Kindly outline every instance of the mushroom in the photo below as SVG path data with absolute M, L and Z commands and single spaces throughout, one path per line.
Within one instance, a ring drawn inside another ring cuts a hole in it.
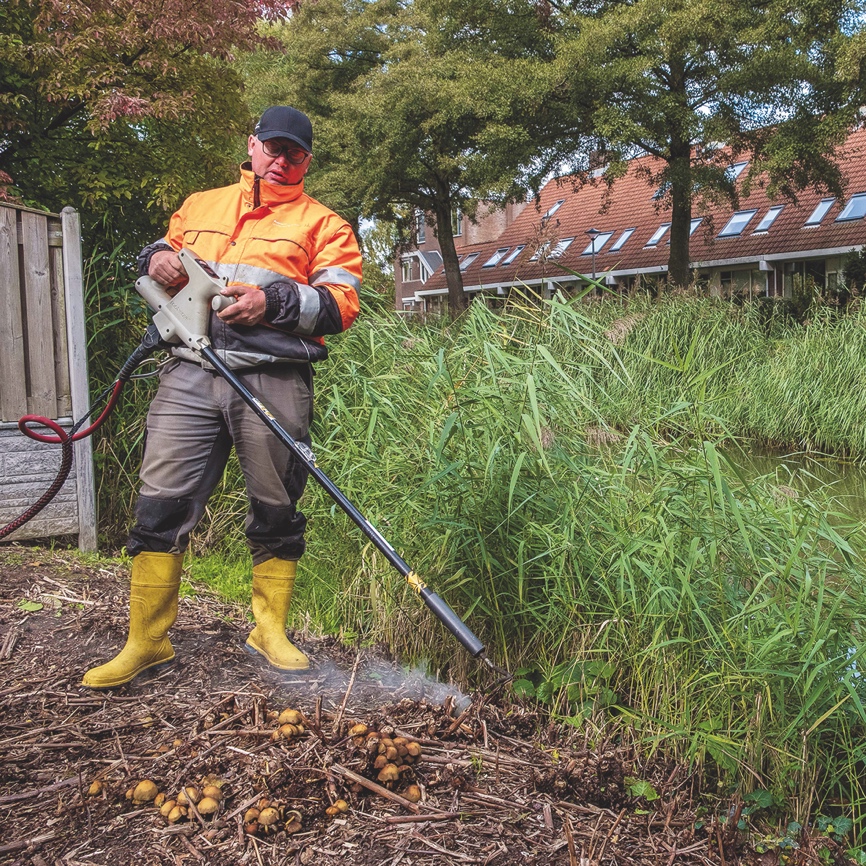
M 190 803 L 197 804 L 200 798 L 200 793 L 196 787 L 192 786 L 187 786 L 180 791 L 177 798 L 178 805 L 186 806 Z
M 299 832 L 302 828 L 302 815 L 296 810 L 290 810 L 286 816 L 287 820 L 284 828 L 286 833 L 290 835 Z
M 388 763 L 380 770 L 377 777 L 379 781 L 385 784 L 396 782 L 399 778 L 399 769 L 394 764 Z
M 290 724 L 293 725 L 301 725 L 304 720 L 302 715 L 299 711 L 291 709 L 286 709 L 279 715 L 278 720 L 280 725 Z
M 222 798 L 222 792 L 220 787 L 214 784 L 210 784 L 202 788 L 202 794 L 203 798 L 209 798 L 219 802 Z
M 176 804 L 167 816 L 168 823 L 175 824 L 187 816 L 187 811 L 185 807 Z
M 88 791 L 88 796 L 96 796 L 100 794 L 104 788 L 104 784 L 102 780 L 96 779 L 90 784 Z
M 409 786 L 403 794 L 404 798 L 413 803 L 417 803 L 421 800 L 422 794 L 420 787 L 414 784 Z
M 160 814 L 164 817 L 168 818 L 172 811 L 177 805 L 176 800 L 166 800 L 160 807 Z
M 267 829 L 274 825 L 280 818 L 280 813 L 276 808 L 268 807 L 260 811 L 258 818 L 258 823 L 263 827 Z
M 133 790 L 132 797 L 133 802 L 137 805 L 152 802 L 159 792 L 157 786 L 150 780 L 142 780 L 137 784 Z
M 204 816 L 209 816 L 215 814 L 219 808 L 219 801 L 205 795 L 198 803 L 197 808 L 200 814 Z

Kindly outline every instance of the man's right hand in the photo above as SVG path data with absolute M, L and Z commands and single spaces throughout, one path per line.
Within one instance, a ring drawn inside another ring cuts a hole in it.
M 148 275 L 166 288 L 179 286 L 187 280 L 188 275 L 180 260 L 178 253 L 172 250 L 160 250 L 152 255 L 149 265 Z

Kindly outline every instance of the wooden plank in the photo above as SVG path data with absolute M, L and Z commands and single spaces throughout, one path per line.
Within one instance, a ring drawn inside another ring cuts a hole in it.
M 23 332 L 17 234 L 17 210 L 0 205 L 0 372 L 0 421 L 17 421 L 19 417 L 27 412 L 24 337 Z
M 55 360 L 56 401 L 58 418 L 71 417 L 72 413 L 68 348 L 68 340 L 66 320 L 66 302 L 65 295 L 62 245 L 49 248 L 52 324 Z M 49 237 L 53 229 L 49 222 Z
M 26 340 L 26 356 L 28 367 L 28 408 L 30 412 L 56 419 L 54 347 L 52 336 L 50 270 L 48 247 L 47 216 L 24 212 L 21 214 L 22 224 L 23 256 L 23 278 L 24 290 L 23 303 Z
M 72 411 L 74 419 L 79 419 L 88 413 L 90 408 L 82 260 L 80 221 L 78 213 L 72 207 L 65 207 L 61 214 L 63 237 L 63 271 Z M 93 551 L 97 550 L 97 518 L 91 437 L 75 442 L 74 455 L 78 501 L 79 546 L 82 550 Z

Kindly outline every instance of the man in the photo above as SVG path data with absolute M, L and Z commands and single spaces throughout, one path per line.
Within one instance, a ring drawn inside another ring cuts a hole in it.
M 222 294 L 233 296 L 237 302 L 210 317 L 212 346 L 295 439 L 307 442 L 312 415 L 312 363 L 328 356 L 321 336 L 345 330 L 357 317 L 362 256 L 350 225 L 304 192 L 303 180 L 312 159 L 312 126 L 306 115 L 292 107 L 278 106 L 266 110 L 248 141 L 249 162 L 242 164 L 239 184 L 191 195 L 171 218 L 166 237 L 141 251 L 139 269 L 167 287 L 179 287 L 187 276 L 176 252 L 185 247 L 230 282 Z M 133 556 L 130 598 L 130 627 L 126 645 L 114 659 L 87 672 L 82 684 L 94 688 L 109 688 L 128 682 L 145 669 L 171 661 L 175 654 L 167 635 L 176 618 L 182 562 L 191 530 L 197 525 L 234 445 L 244 475 L 249 502 L 245 531 L 253 560 L 252 608 L 256 623 L 246 645 L 282 671 L 308 668 L 308 658 L 286 638 L 285 627 L 299 557 L 304 553 L 305 518 L 295 507 L 307 481 L 307 468 L 284 447 L 222 378 L 206 367 L 190 349 L 173 348 L 174 361 L 162 371 L 159 388 L 149 410 L 140 492 L 127 548 Z

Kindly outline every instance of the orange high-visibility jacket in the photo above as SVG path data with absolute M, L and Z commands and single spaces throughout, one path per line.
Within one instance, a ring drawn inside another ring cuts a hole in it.
M 346 221 L 304 192 L 303 182 L 292 186 L 276 186 L 256 177 L 245 163 L 238 184 L 191 195 L 172 217 L 164 241 L 147 248 L 145 253 L 167 248 L 190 250 L 232 284 L 254 285 L 266 291 L 265 322 L 255 326 L 232 326 L 211 315 L 211 342 L 233 367 L 247 366 L 276 361 L 316 361 L 327 356 L 322 335 L 342 331 L 350 326 L 359 313 L 358 293 L 362 271 L 360 250 L 352 228 Z

